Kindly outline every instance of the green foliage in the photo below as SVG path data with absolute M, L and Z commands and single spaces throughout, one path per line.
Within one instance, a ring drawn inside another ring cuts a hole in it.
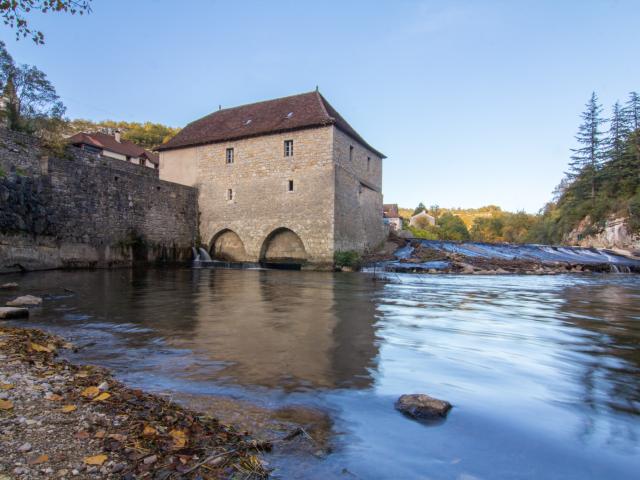
M 607 137 L 602 140 L 599 127 L 601 120 L 594 120 L 600 112 L 594 105 L 595 95 L 589 102 L 577 137 L 582 146 L 575 150 L 579 161 L 572 162 L 572 171 L 557 188 L 555 201 L 546 206 L 538 223 L 532 226 L 529 238 L 542 243 L 559 243 L 565 240 L 569 233 L 578 229 L 581 237 L 600 231 L 608 218 L 617 217 L 627 218 L 631 232 L 640 232 L 640 97 L 633 91 L 623 108 L 617 101 L 613 107 Z
M 16 31 L 16 40 L 29 36 L 37 44 L 44 44 L 44 34 L 40 31 L 32 30 L 29 25 L 28 16 L 34 13 L 68 13 L 73 15 L 77 14 L 82 15 L 91 12 L 90 4 L 91 0 L 12 0 L 8 1 L 0 1 L 0 14 L 5 24 Z
M 446 213 L 437 218 L 436 224 L 439 228 L 440 235 L 442 239 L 461 241 L 466 241 L 470 239 L 469 232 L 464 222 L 459 216 L 450 213 Z
M 355 269 L 359 268 L 361 263 L 361 257 L 359 253 L 354 251 L 339 251 L 334 253 L 334 262 L 336 266 L 341 267 L 349 267 Z
M 44 73 L 34 66 L 16 64 L 6 48 L 4 42 L 0 41 L 0 79 L 4 102 L 3 108 L 0 112 L 8 128 L 15 130 L 37 135 L 50 133 L 63 118 L 65 108 L 54 88 Z
M 0 178 L 3 178 L 7 176 L 6 172 L 1 168 L 3 167 L 0 167 Z
M 423 211 L 427 211 L 425 206 L 421 201 L 418 206 L 414 209 L 412 216 L 417 214 Z
M 90 132 L 108 129 L 114 130 L 119 129 L 122 133 L 122 138 L 133 142 L 147 149 L 152 149 L 167 141 L 178 133 L 180 129 L 166 126 L 161 124 L 149 122 L 144 123 L 106 120 L 105 121 L 95 122 L 89 120 L 77 119 L 67 123 L 66 134 L 71 135 L 80 132 Z

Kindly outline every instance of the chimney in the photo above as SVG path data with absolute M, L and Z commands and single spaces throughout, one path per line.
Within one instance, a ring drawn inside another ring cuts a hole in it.
M 114 133 L 115 139 L 119 144 L 121 141 L 121 131 L 118 129 L 116 129 Z

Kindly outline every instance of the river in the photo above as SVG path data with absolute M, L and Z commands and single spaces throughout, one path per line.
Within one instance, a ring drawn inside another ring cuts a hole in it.
M 3 276 L 2 281 L 19 281 L 22 292 L 43 296 L 46 302 L 28 320 L 11 322 L 62 334 L 79 345 L 96 342 L 69 357 L 76 362 L 108 366 L 125 383 L 165 394 L 197 408 L 220 412 L 224 420 L 263 428 L 261 412 L 295 406 L 319 413 L 326 432 L 309 450 L 282 448 L 264 456 L 278 478 L 538 479 L 636 478 L 640 467 L 640 276 L 627 274 L 534 276 L 392 275 L 386 282 L 366 274 L 249 270 L 175 269 L 46 272 Z M 394 410 L 393 403 L 403 393 L 426 393 L 451 402 L 455 406 L 444 423 L 426 425 L 410 419 Z M 247 404 L 246 416 L 235 406 Z M 1 292 L 0 301 L 11 297 L 10 292 Z

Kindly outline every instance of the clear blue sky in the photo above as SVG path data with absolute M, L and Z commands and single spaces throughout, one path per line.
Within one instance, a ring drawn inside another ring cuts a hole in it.
M 606 107 L 640 87 L 640 64 L 638 57 L 640 2 L 636 0 L 434 1 L 237 1 L 93 0 L 93 13 L 87 17 L 52 15 L 34 17 L 32 25 L 45 31 L 46 45 L 37 47 L 29 40 L 14 41 L 12 32 L 0 25 L 2 37 L 18 62 L 35 64 L 48 74 L 68 108 L 68 117 L 152 121 L 181 126 L 216 109 L 219 103 L 226 107 L 312 90 L 318 84 L 322 93 L 369 142 L 388 155 L 384 169 L 384 201 L 414 207 L 420 200 L 429 205 L 476 207 L 494 203 L 506 209 L 536 211 L 547 201 L 566 167 L 580 111 L 594 89 Z

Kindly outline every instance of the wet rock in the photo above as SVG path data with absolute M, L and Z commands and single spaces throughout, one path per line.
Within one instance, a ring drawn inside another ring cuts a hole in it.
M 18 450 L 18 451 L 23 453 L 31 451 L 32 447 L 33 446 L 29 443 L 25 443 L 19 447 Z
M 0 307 L 0 319 L 4 319 L 21 318 L 29 316 L 29 312 L 26 308 L 10 307 Z
M 39 306 L 42 302 L 42 298 L 29 295 L 24 295 L 26 296 L 21 296 L 14 299 L 6 303 L 7 306 L 12 307 L 18 307 Z
M 445 418 L 452 406 L 449 402 L 437 399 L 424 394 L 408 394 L 400 397 L 395 404 L 395 408 L 408 416 L 419 419 L 432 419 Z
M 109 384 L 105 381 L 101 383 L 98 385 L 98 389 L 101 391 L 107 391 L 109 388 Z
M 0 290 L 9 290 L 16 289 L 20 286 L 17 283 L 13 282 L 9 283 L 5 283 L 0 285 Z
M 145 458 L 144 457 L 143 463 L 146 465 L 154 463 L 157 461 L 157 457 L 156 455 L 152 455 Z

